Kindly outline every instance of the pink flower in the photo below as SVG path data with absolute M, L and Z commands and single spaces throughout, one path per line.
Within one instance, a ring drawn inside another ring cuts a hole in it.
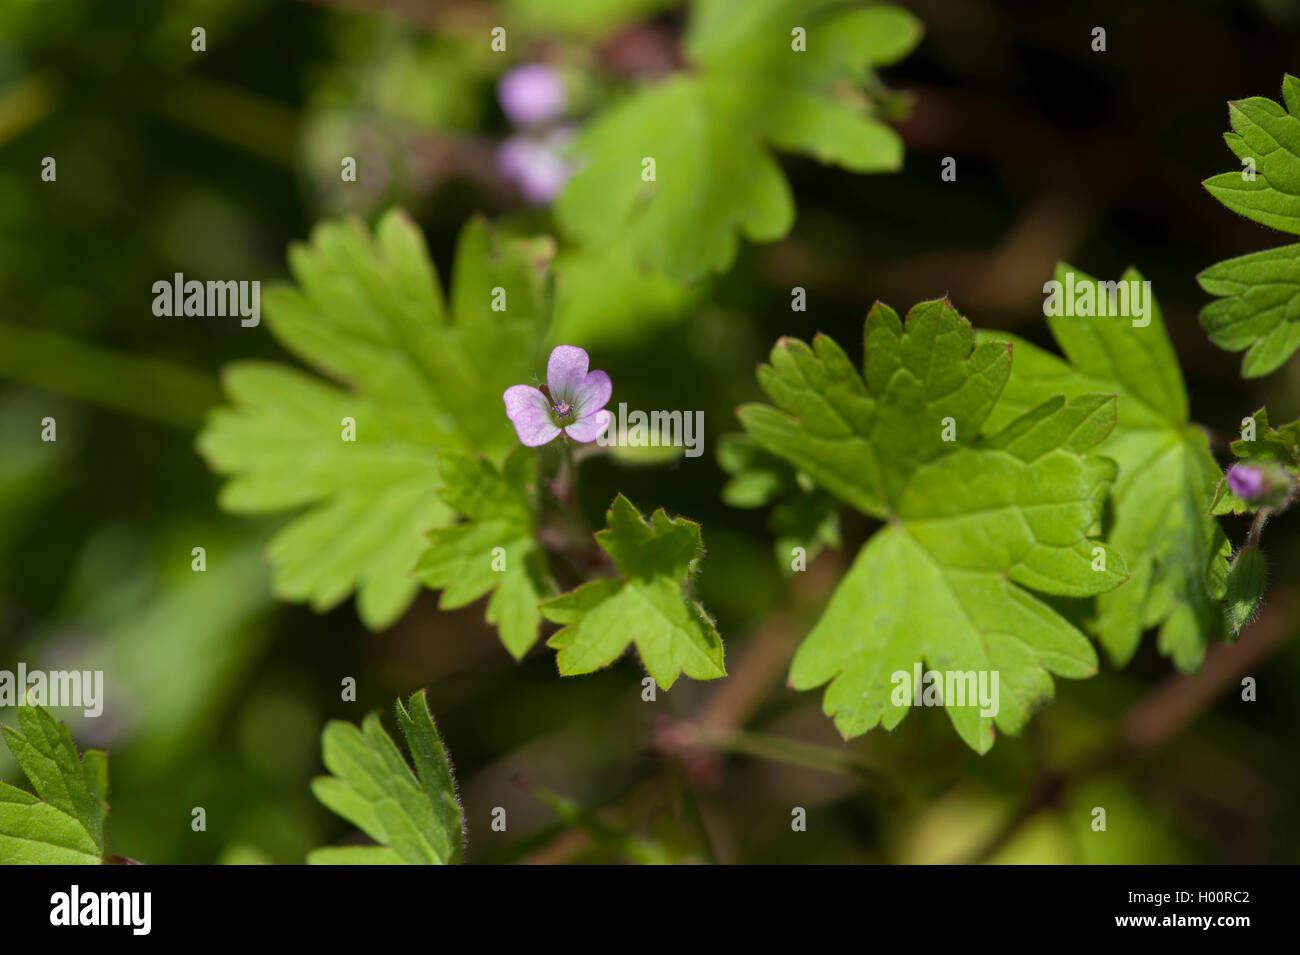
M 564 152 L 573 135 L 571 128 L 561 127 L 542 137 L 519 135 L 511 136 L 497 148 L 497 164 L 501 174 L 515 185 L 530 204 L 540 205 L 550 202 L 562 189 L 574 171 L 573 165 L 565 156 Z
M 601 370 L 589 371 L 589 356 L 583 348 L 561 344 L 553 350 L 548 361 L 547 376 L 549 395 L 541 389 L 526 385 L 511 386 L 503 394 L 506 411 L 522 444 L 531 447 L 547 444 L 561 433 L 579 442 L 588 443 L 600 436 L 611 425 L 611 413 L 604 409 L 612 394 L 612 384 L 607 374 Z
M 555 70 L 544 64 L 536 63 L 519 66 L 505 74 L 498 82 L 498 97 L 502 110 L 510 122 L 516 126 L 539 126 L 547 124 L 560 117 L 566 107 L 566 94 L 562 78 Z

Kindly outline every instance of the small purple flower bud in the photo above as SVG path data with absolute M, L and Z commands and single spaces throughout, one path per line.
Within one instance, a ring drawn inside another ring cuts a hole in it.
M 1230 489 L 1233 493 L 1244 500 L 1251 500 L 1260 495 L 1263 489 L 1264 479 L 1263 473 L 1259 468 L 1247 465 L 1236 464 L 1232 466 L 1227 475 L 1227 482 Z
M 545 64 L 528 64 L 516 68 L 505 74 L 498 83 L 498 97 L 502 110 L 511 123 L 517 126 L 542 126 L 560 117 L 565 109 L 567 99 L 563 81 L 557 72 Z

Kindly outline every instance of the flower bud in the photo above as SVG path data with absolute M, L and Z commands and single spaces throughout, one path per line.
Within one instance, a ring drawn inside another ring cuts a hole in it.
M 1228 487 L 1236 496 L 1258 508 L 1279 506 L 1289 497 L 1294 486 L 1294 477 L 1284 468 L 1274 463 L 1238 463 L 1231 467 L 1226 476 Z
M 533 63 L 515 68 L 503 76 L 498 85 L 498 97 L 503 111 L 513 125 L 524 127 L 545 125 L 557 119 L 562 115 L 566 105 L 566 93 L 563 80 L 558 72 L 545 64 Z
M 1265 559 L 1258 545 L 1248 545 L 1240 550 L 1231 563 L 1227 577 L 1226 600 L 1227 622 L 1234 637 L 1254 617 L 1262 598 L 1266 584 L 1267 568 Z

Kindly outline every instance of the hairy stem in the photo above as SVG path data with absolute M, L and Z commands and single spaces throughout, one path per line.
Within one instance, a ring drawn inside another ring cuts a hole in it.
M 745 755 L 772 761 L 880 782 L 885 778 L 878 769 L 850 751 L 763 733 L 739 730 L 727 732 L 701 732 L 695 738 L 696 744 L 740 755 Z
M 1272 509 L 1266 507 L 1260 509 L 1256 514 L 1249 530 L 1247 538 L 1246 546 L 1251 547 L 1257 547 L 1259 543 L 1259 539 L 1263 528 L 1272 513 Z

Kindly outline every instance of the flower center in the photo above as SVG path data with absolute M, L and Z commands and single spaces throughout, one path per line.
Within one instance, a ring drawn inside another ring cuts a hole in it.
M 553 415 L 557 423 L 562 426 L 567 424 L 572 423 L 574 409 L 572 403 L 566 400 L 561 400 L 554 403 L 552 409 Z

